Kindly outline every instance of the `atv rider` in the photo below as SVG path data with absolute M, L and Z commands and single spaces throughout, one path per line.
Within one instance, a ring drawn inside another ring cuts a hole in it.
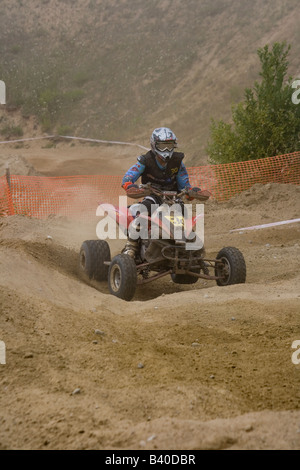
M 174 151 L 177 146 L 176 135 L 168 128 L 165 127 L 155 128 L 150 138 L 151 150 L 144 155 L 139 156 L 136 164 L 129 169 L 124 176 L 122 182 L 122 187 L 130 194 L 131 192 L 144 194 L 144 190 L 139 188 L 135 183 L 141 175 L 142 185 L 150 182 L 165 190 L 181 192 L 184 188 L 195 192 L 200 191 L 200 188 L 191 188 L 187 171 L 185 166 L 182 161 L 184 157 L 183 153 Z M 138 241 L 129 238 L 123 252 L 134 258 L 138 251 L 139 246 Z M 150 194 L 143 199 L 142 203 L 147 209 L 151 217 L 151 205 L 156 204 L 160 205 L 161 201 L 158 196 Z M 187 196 L 189 200 L 193 199 Z

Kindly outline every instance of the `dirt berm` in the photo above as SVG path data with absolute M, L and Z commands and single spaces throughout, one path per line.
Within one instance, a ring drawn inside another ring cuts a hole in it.
M 106 283 L 90 286 L 77 277 L 78 249 L 84 240 L 96 237 L 96 227 L 56 217 L 40 220 L 19 216 L 0 219 L 0 292 L 1 300 L 0 323 L 0 339 L 6 344 L 6 364 L 0 364 L 0 449 L 300 449 L 300 366 L 292 362 L 293 342 L 300 339 L 299 241 L 300 227 L 298 223 L 254 231 L 229 232 L 233 229 L 299 217 L 300 186 L 270 184 L 265 186 L 257 185 L 227 203 L 207 202 L 205 216 L 205 244 L 208 255 L 215 255 L 223 246 L 235 246 L 243 252 L 247 266 L 247 282 L 242 285 L 219 287 L 212 281 L 199 280 L 194 286 L 180 286 L 173 284 L 170 278 L 164 278 L 137 289 L 133 302 L 126 302 L 109 295 Z M 112 255 L 118 252 L 125 242 L 111 242 Z

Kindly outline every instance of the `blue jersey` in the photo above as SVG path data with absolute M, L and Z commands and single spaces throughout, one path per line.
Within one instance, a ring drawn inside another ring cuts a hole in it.
M 145 169 L 145 165 L 144 165 L 138 161 L 138 162 L 129 169 L 124 176 L 122 182 L 122 186 L 127 182 L 135 183 L 138 179 L 143 173 Z M 185 166 L 182 161 L 179 170 L 176 176 L 176 180 L 179 192 L 185 188 L 190 189 L 191 187 L 189 181 L 189 177 Z M 156 161 L 159 168 L 163 170 L 165 168 Z

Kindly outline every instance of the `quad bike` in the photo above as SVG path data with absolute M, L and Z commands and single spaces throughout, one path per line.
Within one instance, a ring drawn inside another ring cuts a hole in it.
M 185 221 L 179 202 L 183 202 L 180 198 L 186 195 L 203 202 L 210 197 L 210 193 L 206 191 L 193 192 L 185 190 L 179 193 L 172 191 L 164 191 L 155 186 L 148 183 L 147 185 L 140 185 L 140 191 L 127 193 L 129 197 L 140 199 L 149 194 L 158 196 L 162 203 L 151 216 L 141 214 L 137 211 L 139 205 L 135 204 L 126 208 L 126 215 L 119 208 L 113 207 L 115 219 L 127 235 L 130 224 L 136 223 L 137 217 L 146 217 L 149 236 L 138 240 L 138 251 L 134 258 L 123 252 L 111 258 L 110 247 L 106 240 L 89 240 L 83 242 L 80 252 L 80 269 L 89 279 L 97 281 L 108 281 L 109 293 L 129 302 L 134 296 L 137 286 L 170 275 L 174 283 L 181 284 L 195 284 L 199 278 L 210 280 L 215 280 L 218 286 L 227 286 L 233 284 L 245 283 L 246 277 L 246 264 L 242 254 L 236 247 L 225 247 L 220 250 L 215 259 L 206 258 L 204 246 L 198 236 L 194 231 L 197 220 L 197 215 Z M 167 207 L 180 207 L 176 214 L 170 215 Z M 182 236 L 178 238 L 178 228 L 185 225 L 187 229 L 182 231 Z M 153 223 L 159 235 L 151 238 Z M 145 190 L 142 194 L 141 189 Z

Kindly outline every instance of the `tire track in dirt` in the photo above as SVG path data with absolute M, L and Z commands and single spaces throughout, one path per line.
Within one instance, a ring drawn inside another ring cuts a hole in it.
M 218 288 L 214 282 L 198 281 L 194 286 L 177 286 L 167 278 L 148 284 L 147 289 L 139 287 L 132 302 L 125 302 L 109 295 L 106 283 L 89 285 L 77 276 L 79 248 L 83 240 L 94 238 L 95 226 L 80 226 L 63 218 L 52 218 L 42 221 L 16 216 L 1 221 L 0 228 L 0 339 L 6 342 L 8 363 L 0 368 L 0 448 L 55 449 L 180 449 L 299 448 L 300 404 L 300 366 L 291 363 L 292 341 L 300 339 L 299 306 L 299 226 L 278 228 L 254 233 L 230 234 L 228 229 L 256 220 L 264 220 L 263 215 L 268 211 L 269 218 L 292 217 L 297 208 L 298 190 L 289 187 L 290 207 L 280 206 L 278 194 L 287 190 L 280 185 L 267 190 L 263 203 L 264 187 L 254 188 L 249 196 L 242 195 L 236 202 L 219 205 L 213 202 L 207 206 L 206 250 L 211 256 L 224 246 L 237 246 L 245 255 L 247 266 L 247 284 Z M 251 213 L 241 201 L 247 200 L 256 193 L 259 203 L 251 202 Z M 112 254 L 117 253 L 125 242 L 112 242 Z M 72 394 L 75 389 L 80 389 L 80 393 Z

